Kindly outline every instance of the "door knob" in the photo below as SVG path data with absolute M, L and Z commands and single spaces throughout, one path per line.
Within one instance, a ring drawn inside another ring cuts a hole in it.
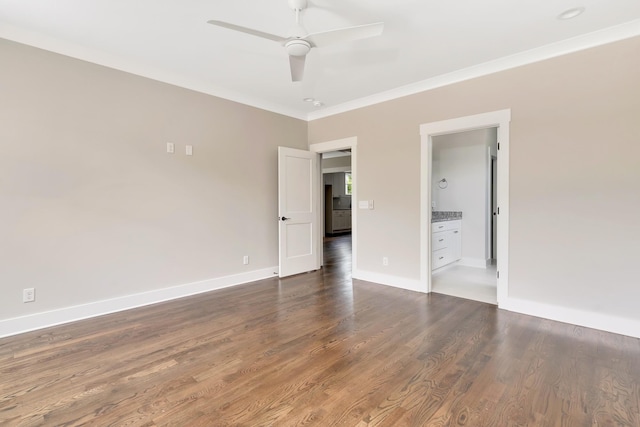
M 292 218 L 288 218 L 283 216 L 284 217 L 279 218 L 283 221 L 285 221 L 290 219 Z

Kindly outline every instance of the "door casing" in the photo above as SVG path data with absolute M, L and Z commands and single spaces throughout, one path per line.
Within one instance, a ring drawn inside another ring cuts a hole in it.
M 506 301 L 508 297 L 509 225 L 509 126 L 511 118 L 511 109 L 501 110 L 424 124 L 420 126 L 421 144 L 421 174 L 420 197 L 421 201 L 420 230 L 420 280 L 423 288 L 428 292 L 432 291 L 431 274 L 431 215 L 432 183 L 432 153 L 434 136 L 494 127 L 498 127 L 498 204 L 499 208 L 497 246 L 498 251 L 497 264 L 497 269 L 499 273 L 497 280 L 497 296 L 498 306 Z
M 357 136 L 311 144 L 309 146 L 309 150 L 316 153 L 319 157 L 323 153 L 340 150 L 351 149 L 351 172 L 353 181 L 352 190 L 352 264 L 352 271 L 357 271 L 357 238 L 358 234 L 357 219 L 358 218 L 357 211 L 357 185 L 358 181 L 357 176 Z M 319 246 L 317 251 L 319 258 L 319 265 L 323 265 L 323 253 L 322 246 L 323 244 L 322 227 L 318 227 L 318 235 L 316 241 Z M 323 200 L 318 200 L 318 206 L 322 206 L 318 211 L 318 217 L 319 224 L 322 223 L 323 208 Z M 318 181 L 320 186 L 323 187 L 322 172 L 321 168 L 318 168 L 319 177 Z M 324 192 L 318 189 L 319 199 L 323 199 Z

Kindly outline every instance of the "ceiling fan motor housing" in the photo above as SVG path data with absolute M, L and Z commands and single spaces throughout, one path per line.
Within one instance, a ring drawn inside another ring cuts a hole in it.
M 300 11 L 306 8 L 307 6 L 307 0 L 289 0 L 288 3 L 289 3 L 289 7 L 295 11 Z
M 311 48 L 311 44 L 305 40 L 299 39 L 295 39 L 289 41 L 285 43 L 285 47 L 287 51 L 290 56 L 305 56 L 309 52 Z

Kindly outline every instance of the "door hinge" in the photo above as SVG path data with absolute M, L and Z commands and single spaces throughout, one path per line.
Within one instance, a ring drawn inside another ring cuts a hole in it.
M 497 207 L 497 212 L 498 216 L 500 213 L 500 209 L 501 208 Z
M 498 141 L 497 145 L 497 149 L 500 150 L 500 144 Z
M 497 277 L 499 280 L 499 271 L 497 271 Z

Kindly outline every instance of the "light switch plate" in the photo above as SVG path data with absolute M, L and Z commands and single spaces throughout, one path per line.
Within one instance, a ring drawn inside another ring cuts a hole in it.
M 363 200 L 365 201 L 359 201 L 358 204 L 358 208 L 361 209 L 369 209 L 369 201 Z
M 173 154 L 175 151 L 175 144 L 170 142 L 169 141 L 166 145 L 167 154 L 168 153 L 169 153 Z
M 186 145 L 186 155 L 188 156 L 192 156 L 193 154 L 193 146 L 191 145 Z

